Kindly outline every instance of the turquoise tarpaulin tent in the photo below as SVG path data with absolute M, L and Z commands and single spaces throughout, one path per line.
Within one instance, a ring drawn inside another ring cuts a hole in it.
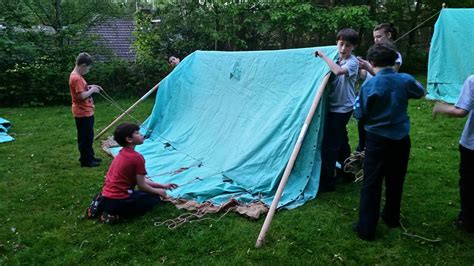
M 14 140 L 14 138 L 8 135 L 8 132 L 11 127 L 11 123 L 7 120 L 0 117 L 0 143 L 12 141 Z
M 434 33 L 431 42 L 428 67 L 428 80 L 427 85 L 428 93 L 427 98 L 435 100 L 441 100 L 450 103 L 456 102 L 465 79 L 474 73 L 474 54 L 471 47 L 474 43 L 474 29 L 473 25 L 474 17 L 474 8 L 453 9 L 445 8 L 441 12 L 439 17 L 435 25 Z
M 142 133 L 150 137 L 135 149 L 145 157 L 148 175 L 155 181 L 176 183 L 181 187 L 169 192 L 172 197 L 199 202 L 210 202 L 214 205 L 221 205 L 232 199 L 244 205 L 259 202 L 270 205 L 282 174 L 288 161 L 314 97 L 325 75 L 329 70 L 324 61 L 314 56 L 315 48 L 285 50 L 242 52 L 196 51 L 184 59 L 160 84 L 152 113 L 142 125 Z M 322 100 L 312 120 L 299 155 L 278 207 L 294 208 L 315 197 L 318 189 L 320 166 L 320 149 L 322 134 L 323 114 L 325 101 Z M 337 56 L 336 46 L 320 47 L 331 59 Z M 118 149 L 112 149 L 112 153 L 117 153 Z

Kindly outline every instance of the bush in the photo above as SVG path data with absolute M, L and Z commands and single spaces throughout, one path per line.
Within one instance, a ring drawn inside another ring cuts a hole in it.
M 7 106 L 35 106 L 51 104 L 70 104 L 70 98 L 68 82 L 69 75 L 74 67 L 75 58 L 79 52 L 88 51 L 92 56 L 100 54 L 108 58 L 112 58 L 109 52 L 102 47 L 95 45 L 92 37 L 88 37 L 72 31 L 53 35 L 45 35 L 41 33 L 27 32 L 4 32 L 0 39 L 0 106 Z M 91 84 L 98 84 L 104 87 L 110 95 L 117 95 L 134 96 L 139 95 L 148 90 L 156 83 L 164 77 L 168 68 L 168 64 L 165 59 L 157 59 L 147 58 L 135 63 L 130 63 L 116 58 L 105 62 L 101 61 L 96 61 L 91 71 L 85 78 Z
M 28 32 L 12 32 L 2 33 L 0 44 L 0 91 L 0 102 L 2 106 L 23 105 L 42 105 L 52 103 L 57 103 L 66 102 L 69 96 L 68 85 L 68 75 L 74 65 L 75 57 L 79 51 L 92 47 L 84 40 L 75 42 L 71 45 L 64 45 L 64 41 L 69 33 L 67 32 L 51 36 L 42 33 Z
M 224 3 L 217 1 L 204 1 L 203 5 L 195 1 L 182 1 L 174 2 L 161 6 L 155 14 L 141 13 L 136 14 L 137 28 L 135 32 L 137 36 L 136 46 L 139 56 L 164 56 L 174 54 L 184 56 L 197 50 L 260 50 L 305 47 L 320 45 L 335 45 L 335 35 L 340 28 L 351 27 L 357 30 L 365 28 L 372 28 L 375 22 L 370 19 L 368 7 L 364 6 L 340 6 L 332 8 L 321 6 L 309 1 L 288 0 L 284 1 L 260 1 L 252 0 L 239 3 Z M 159 15 L 161 20 L 158 26 L 153 26 L 151 20 Z
M 425 73 L 427 68 L 428 60 L 428 51 L 419 48 L 411 47 L 407 49 L 406 56 L 403 57 L 403 62 L 401 72 L 411 73 L 412 74 L 421 73 Z
M 91 71 L 86 77 L 87 81 L 92 84 L 99 84 L 106 90 L 109 95 L 115 98 L 113 95 L 136 97 L 143 94 L 150 89 L 163 78 L 166 76 L 169 67 L 165 60 L 142 60 L 135 63 L 131 63 L 118 59 L 114 59 L 109 61 L 95 63 Z

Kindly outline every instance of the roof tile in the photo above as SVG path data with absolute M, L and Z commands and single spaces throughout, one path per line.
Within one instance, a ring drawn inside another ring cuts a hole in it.
M 122 19 L 116 18 L 107 20 L 100 24 L 96 25 L 92 27 L 88 30 L 88 34 L 96 35 L 100 37 L 97 41 L 98 43 L 103 45 L 108 48 L 118 57 L 125 60 L 130 61 L 135 61 L 136 56 L 132 46 L 136 36 L 133 35 L 133 31 L 135 27 L 132 21 L 127 19 Z

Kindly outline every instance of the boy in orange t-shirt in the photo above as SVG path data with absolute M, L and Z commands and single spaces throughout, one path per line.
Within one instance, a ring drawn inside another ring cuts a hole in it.
M 79 160 L 82 167 L 94 167 L 99 166 L 101 160 L 94 157 L 94 151 L 92 146 L 94 135 L 93 127 L 94 123 L 94 105 L 92 97 L 92 93 L 98 93 L 102 88 L 97 85 L 88 85 L 83 76 L 89 72 L 93 62 L 91 56 L 87 53 L 81 53 L 77 56 L 75 66 L 69 77 L 69 85 L 72 101 L 72 113 L 75 119 L 77 134 L 77 139 L 80 156 Z

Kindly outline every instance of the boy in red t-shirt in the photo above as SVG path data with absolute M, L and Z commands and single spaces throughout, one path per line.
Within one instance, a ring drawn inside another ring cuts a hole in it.
M 119 217 L 131 217 L 141 215 L 150 210 L 161 201 L 160 196 L 163 198 L 168 198 L 165 189 L 173 189 L 178 186 L 172 183 L 164 184 L 160 184 L 149 180 L 146 176 L 145 161 L 142 155 L 135 151 L 135 146 L 143 143 L 144 138 L 139 132 L 139 126 L 129 123 L 124 123 L 116 127 L 114 134 L 114 139 L 119 145 L 123 147 L 113 161 L 108 170 L 102 190 L 102 201 L 101 205 L 103 212 L 100 218 L 102 222 L 111 223 L 117 221 Z M 134 188 L 137 184 L 139 190 L 135 192 Z
M 75 119 L 77 134 L 77 139 L 80 156 L 79 160 L 82 167 L 94 167 L 98 166 L 101 160 L 94 157 L 93 143 L 94 133 L 93 129 L 94 121 L 94 106 L 92 96 L 93 93 L 98 93 L 102 88 L 97 85 L 88 85 L 83 76 L 88 73 L 92 65 L 92 57 L 87 53 L 81 53 L 77 56 L 75 66 L 69 77 L 69 85 L 72 102 L 72 112 Z

